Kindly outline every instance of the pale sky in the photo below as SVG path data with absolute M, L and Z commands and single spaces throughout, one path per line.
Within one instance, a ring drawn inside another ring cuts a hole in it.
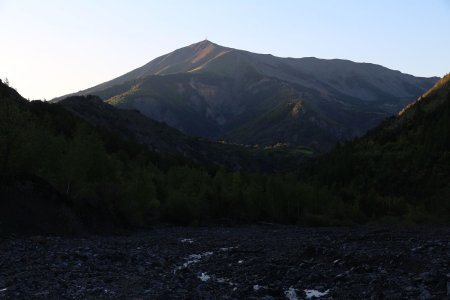
M 217 44 L 259 53 L 268 53 L 283 57 L 300 57 L 339 58 L 374 63 L 417 76 L 442 76 L 450 71 L 450 0 L 231 0 L 221 1 L 191 0 L 129 1 L 102 0 L 0 0 L 0 78 L 8 78 L 11 85 L 28 99 L 47 99 L 84 89 L 116 77 L 144 64 L 160 55 L 207 38 Z

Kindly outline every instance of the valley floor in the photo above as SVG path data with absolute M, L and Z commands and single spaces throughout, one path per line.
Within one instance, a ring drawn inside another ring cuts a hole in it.
M 183 227 L 157 228 L 148 232 L 125 236 L 102 237 L 96 236 L 81 238 L 41 237 L 0 240 L 0 299 L 96 299 L 103 298 L 144 299 L 303 299 L 316 295 L 323 299 L 450 299 L 450 227 L 424 227 L 402 228 L 387 227 L 307 228 L 292 226 L 268 225 L 238 227 L 213 227 L 197 228 Z

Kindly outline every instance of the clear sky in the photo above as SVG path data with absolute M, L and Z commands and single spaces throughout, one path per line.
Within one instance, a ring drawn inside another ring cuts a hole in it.
M 211 0 L 120 0 L 0 0 L 0 78 L 8 77 L 10 84 L 26 98 L 35 99 L 47 99 L 84 89 L 113 78 L 142 65 L 158 56 L 207 38 L 217 44 L 260 53 L 270 53 L 276 56 L 334 58 L 341 58 L 361 62 L 371 62 L 418 76 L 442 76 L 450 71 L 450 0 L 232 0 L 217 1 Z

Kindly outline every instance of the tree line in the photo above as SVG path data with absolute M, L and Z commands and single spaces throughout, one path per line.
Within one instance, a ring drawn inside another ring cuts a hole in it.
M 36 101 L 28 102 L 11 89 L 3 84 L 0 90 L 0 166 L 2 176 L 14 177 L 27 172 L 43 179 L 68 199 L 72 209 L 88 223 L 94 223 L 100 213 L 118 226 L 134 228 L 148 226 L 157 222 L 168 222 L 180 224 L 198 224 L 226 219 L 242 222 L 264 221 L 313 225 L 338 225 L 383 220 L 418 222 L 434 220 L 449 221 L 450 197 L 448 183 L 449 150 L 448 101 L 446 107 L 447 119 L 427 116 L 426 128 L 418 127 L 404 135 L 389 139 L 389 133 L 377 133 L 376 137 L 357 140 L 338 146 L 331 152 L 301 170 L 282 174 L 258 173 L 228 170 L 222 167 L 198 165 L 182 159 L 162 157 L 143 146 L 124 141 L 111 133 L 91 126 L 68 112 L 62 106 Z M 435 136 L 447 137 L 435 140 Z

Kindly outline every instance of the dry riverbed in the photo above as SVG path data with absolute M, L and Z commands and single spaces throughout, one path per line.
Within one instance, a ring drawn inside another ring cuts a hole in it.
M 124 236 L 93 236 L 81 238 L 53 237 L 44 237 L 0 239 L 0 299 L 168 299 L 322 299 L 450 299 L 450 227 L 421 227 L 405 228 L 385 227 L 307 228 L 292 226 L 262 225 L 241 227 L 177 227 L 157 228 L 148 232 Z

